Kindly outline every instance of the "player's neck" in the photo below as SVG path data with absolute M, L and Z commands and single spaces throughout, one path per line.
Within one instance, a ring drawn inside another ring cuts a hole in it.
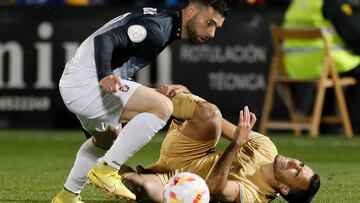
M 274 175 L 274 165 L 273 163 L 269 163 L 269 164 L 262 165 L 260 169 L 262 176 L 267 183 L 275 190 L 278 191 L 278 185 Z

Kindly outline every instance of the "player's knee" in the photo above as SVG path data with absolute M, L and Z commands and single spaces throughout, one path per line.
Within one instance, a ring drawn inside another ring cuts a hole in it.
M 166 121 L 167 120 L 169 119 L 173 111 L 173 107 L 172 103 L 170 99 L 164 96 L 160 96 L 157 100 L 158 100 L 153 109 L 154 112 L 152 112 L 160 118 Z

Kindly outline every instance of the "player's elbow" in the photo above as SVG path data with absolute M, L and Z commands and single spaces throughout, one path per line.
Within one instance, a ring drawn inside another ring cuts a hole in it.
M 217 106 L 211 103 L 207 102 L 200 102 L 197 104 L 197 108 L 195 110 L 195 115 L 193 116 L 196 116 L 200 118 L 206 120 L 211 119 L 218 120 L 216 119 L 221 119 L 222 117 L 221 113 Z
M 219 176 L 214 176 L 214 174 L 211 174 L 206 178 L 206 182 L 208 186 L 210 194 L 217 196 L 217 195 L 221 196 L 226 185 L 220 178 L 219 180 Z
M 194 116 L 193 120 L 197 119 L 201 121 L 202 121 L 202 123 L 208 127 L 209 131 L 219 133 L 221 133 L 221 124 L 222 116 L 220 111 L 217 106 L 208 102 L 200 102 L 202 103 L 198 103 L 197 106 Z
M 218 186 L 218 184 L 213 184 L 213 186 L 209 186 L 209 191 L 212 197 L 218 200 L 220 200 L 224 199 L 225 196 L 224 187 Z

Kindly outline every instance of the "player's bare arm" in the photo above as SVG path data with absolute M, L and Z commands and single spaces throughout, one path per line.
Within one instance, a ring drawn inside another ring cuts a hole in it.
M 234 133 L 236 129 L 236 125 L 235 125 L 227 120 L 223 118 L 221 122 L 221 130 L 222 128 L 221 136 L 226 139 L 230 141 L 232 141 L 234 138 Z
M 168 97 L 172 99 L 173 106 L 174 106 L 173 116 L 180 120 L 184 120 L 183 124 L 179 130 L 185 135 L 194 139 L 199 140 L 205 141 L 207 140 L 218 139 L 221 133 L 221 120 L 222 118 L 220 110 L 218 109 L 216 105 L 212 104 L 197 96 L 192 94 L 185 86 L 181 85 L 163 85 L 155 89 L 159 92 Z
M 241 148 L 250 138 L 250 132 L 256 121 L 256 118 L 254 114 L 250 112 L 247 106 L 242 110 L 240 111 L 239 120 L 237 127 L 233 136 L 234 138 L 231 144 L 227 147 L 225 151 L 217 162 L 210 171 L 206 180 L 209 187 L 210 192 L 214 198 L 218 199 L 222 201 L 231 202 L 239 202 L 239 194 L 240 190 L 238 184 L 233 181 L 228 181 L 228 177 L 231 165 L 235 158 L 237 153 Z
M 188 88 L 182 85 L 174 84 L 171 85 L 165 84 L 160 86 L 155 90 L 162 94 L 170 98 L 172 98 L 178 94 L 183 93 L 192 93 L 188 89 Z M 223 118 L 222 117 L 221 126 L 221 136 L 230 141 L 234 140 L 234 133 L 236 129 L 236 125 Z M 202 115 L 201 110 L 201 109 L 205 109 L 203 108 L 199 108 L 199 106 L 198 105 L 195 109 L 194 115 Z

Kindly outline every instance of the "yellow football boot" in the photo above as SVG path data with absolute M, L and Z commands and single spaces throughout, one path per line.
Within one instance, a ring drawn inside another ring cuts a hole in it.
M 81 201 L 81 197 L 78 195 L 64 189 L 62 189 L 62 191 L 50 202 L 53 203 L 83 203 L 85 202 Z
M 121 180 L 121 176 L 118 174 L 118 170 L 106 164 L 102 161 L 95 166 L 91 169 L 87 176 L 90 182 L 91 183 L 98 187 L 103 189 L 106 193 L 115 198 L 121 199 L 132 200 L 136 200 L 136 196 L 124 185 L 123 184 Z

